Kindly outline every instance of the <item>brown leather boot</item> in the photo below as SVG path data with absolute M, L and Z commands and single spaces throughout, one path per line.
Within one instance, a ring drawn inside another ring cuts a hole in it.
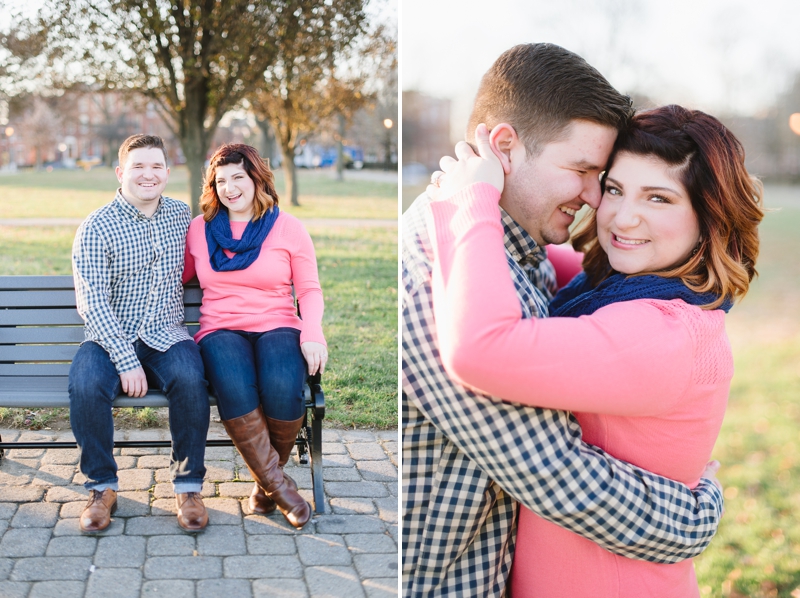
M 177 514 L 177 518 L 179 526 L 184 529 L 190 531 L 198 531 L 204 529 L 208 522 L 208 515 L 200 493 L 194 492 L 176 494 Z
M 110 523 L 111 515 L 117 510 L 117 492 L 112 489 L 107 489 L 103 491 L 91 490 L 88 502 L 80 517 L 79 524 L 81 531 L 86 532 L 98 532 L 107 528 Z
M 267 424 L 270 435 L 270 442 L 279 455 L 279 467 L 283 468 L 289 459 L 292 449 L 295 445 L 297 435 L 302 425 L 304 417 L 300 416 L 296 421 L 285 421 L 266 417 Z M 253 487 L 249 501 L 249 505 L 252 512 L 260 514 L 269 514 L 275 510 L 276 505 L 256 483 Z M 296 492 L 298 488 L 296 482 L 284 472 L 284 479 Z
M 237 418 L 222 421 L 229 435 L 242 456 L 255 481 L 275 503 L 289 523 L 299 529 L 311 518 L 311 507 L 285 479 L 283 472 L 279 465 L 279 456 L 270 443 L 270 435 L 262 408 L 258 407 L 253 411 Z

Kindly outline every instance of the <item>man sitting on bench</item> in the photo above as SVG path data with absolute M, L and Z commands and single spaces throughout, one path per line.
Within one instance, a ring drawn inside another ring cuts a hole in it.
M 168 398 L 172 449 L 170 470 L 177 502 L 179 526 L 190 531 L 202 530 L 209 520 L 200 493 L 205 473 L 204 458 L 210 411 L 201 355 L 184 324 L 182 275 L 185 237 L 192 216 L 185 203 L 162 196 L 169 174 L 163 140 L 157 136 L 135 135 L 125 140 L 119 150 L 119 165 L 115 171 L 121 186 L 112 202 L 90 214 L 77 231 L 72 256 L 77 308 L 85 323 L 85 339 L 74 358 L 69 375 L 70 421 L 80 452 L 80 470 L 87 479 L 84 485 L 90 492 L 89 501 L 79 520 L 83 532 L 97 532 L 106 528 L 116 507 L 118 485 L 117 466 L 113 456 L 114 425 L 111 404 L 120 391 L 131 397 L 144 397 L 150 384 L 159 388 Z

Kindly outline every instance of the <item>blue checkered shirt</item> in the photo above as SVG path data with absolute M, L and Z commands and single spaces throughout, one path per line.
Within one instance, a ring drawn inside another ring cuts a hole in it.
M 721 516 L 722 495 L 711 482 L 703 479 L 693 492 L 680 484 L 617 460 L 598 448 L 582 443 L 580 426 L 571 413 L 501 403 L 466 389 L 448 378 L 439 358 L 432 308 L 431 277 L 432 249 L 425 225 L 428 200 L 423 194 L 403 216 L 402 232 L 403 312 L 402 332 L 403 348 L 403 554 L 402 595 L 415 598 L 445 596 L 503 597 L 512 561 L 516 526 L 517 501 L 546 519 L 591 540 L 610 551 L 631 558 L 664 563 L 676 562 L 699 554 L 714 536 Z M 525 317 L 547 317 L 547 283 L 553 279 L 552 267 L 531 237 L 503 211 L 507 260 Z
M 155 213 L 149 219 L 124 199 L 119 190 L 112 202 L 90 214 L 79 227 L 73 244 L 72 259 L 77 308 L 85 323 L 85 340 L 96 342 L 108 352 L 119 374 L 141 366 L 132 344 L 137 338 L 156 350 L 165 351 L 174 344 L 191 338 L 184 324 L 183 289 L 181 281 L 184 264 L 185 237 L 191 218 L 188 206 L 182 202 L 163 196 Z

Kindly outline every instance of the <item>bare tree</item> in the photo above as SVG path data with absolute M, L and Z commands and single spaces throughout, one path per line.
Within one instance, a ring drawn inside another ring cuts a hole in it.
M 361 93 L 356 88 L 364 83 L 357 78 L 336 78 L 337 60 L 346 59 L 346 53 L 358 36 L 364 32 L 365 21 L 364 0 L 333 0 L 323 3 L 313 0 L 305 0 L 293 14 L 299 25 L 300 33 L 294 37 L 284 36 L 279 40 L 276 60 L 266 71 L 265 84 L 255 89 L 249 96 L 249 100 L 258 121 L 269 121 L 282 151 L 287 195 L 293 205 L 299 205 L 294 153 L 299 142 L 339 110 L 345 111 L 347 103 L 343 99 L 349 91 L 351 100 Z
M 33 148 L 35 153 L 35 169 L 40 169 L 49 151 L 57 141 L 56 133 L 60 125 L 59 121 L 55 114 L 46 101 L 39 97 L 35 97 L 31 109 L 26 112 L 20 123 L 21 134 L 26 139 L 28 146 Z
M 47 0 L 37 19 L 36 35 L 46 37 L 46 68 L 42 71 L 52 82 L 65 84 L 81 81 L 111 89 L 138 91 L 152 100 L 172 132 L 180 141 L 190 174 L 190 193 L 193 213 L 198 214 L 204 163 L 214 133 L 223 115 L 239 103 L 246 93 L 263 82 L 263 73 L 274 62 L 279 42 L 296 38 L 302 22 L 294 16 L 306 4 L 301 0 L 187 0 L 180 2 L 161 0 Z

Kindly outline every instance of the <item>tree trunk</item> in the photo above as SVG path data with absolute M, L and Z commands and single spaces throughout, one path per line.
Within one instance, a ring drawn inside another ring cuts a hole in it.
M 337 181 L 343 181 L 344 177 L 343 173 L 344 169 L 344 152 L 343 147 L 345 132 L 346 120 L 343 114 L 338 114 L 338 123 L 339 125 L 337 149 Z
M 261 133 L 260 153 L 263 158 L 269 161 L 270 169 L 274 170 L 272 159 L 275 152 L 275 138 L 269 121 L 256 118 L 256 123 Z
M 203 187 L 205 158 L 208 149 L 207 142 L 213 135 L 213 130 L 206 132 L 204 127 L 205 111 L 201 98 L 194 98 L 187 92 L 186 102 L 187 106 L 185 119 L 181 128 L 181 144 L 189 172 L 190 202 L 193 217 L 200 214 L 199 202 Z
M 292 206 L 300 206 L 298 199 L 298 191 L 296 167 L 293 160 L 293 148 L 288 149 L 284 149 L 284 158 L 283 165 L 285 176 L 286 194 L 290 199 Z
M 279 141 L 283 156 L 282 166 L 284 171 L 285 187 L 286 191 L 285 196 L 289 198 L 292 206 L 300 206 L 298 199 L 298 189 L 296 169 L 293 158 L 295 149 L 293 143 L 288 140 L 282 131 L 277 137 L 279 137 Z

